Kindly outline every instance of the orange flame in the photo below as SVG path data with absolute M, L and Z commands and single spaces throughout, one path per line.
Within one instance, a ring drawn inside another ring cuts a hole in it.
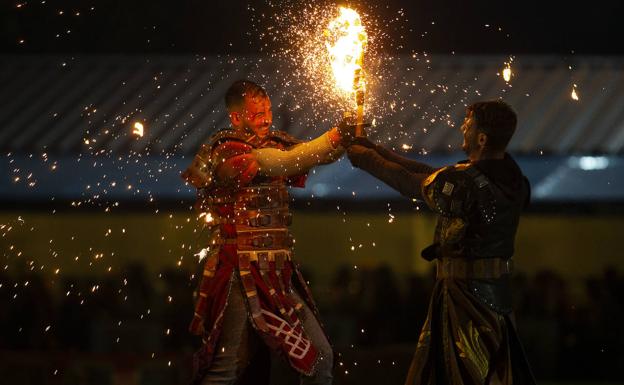
M 328 52 L 335 81 L 335 87 L 346 97 L 351 97 L 358 91 L 364 91 L 365 83 L 362 65 L 363 65 L 363 57 L 367 42 L 367 35 L 358 13 L 351 9 L 340 6 L 340 15 L 336 18 L 331 20 L 325 33 L 326 40 L 325 44 Z

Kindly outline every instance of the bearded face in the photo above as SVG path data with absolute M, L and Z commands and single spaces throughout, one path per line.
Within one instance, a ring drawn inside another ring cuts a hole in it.
M 474 115 L 472 111 L 469 111 L 466 116 L 462 125 L 460 129 L 463 135 L 462 150 L 465 152 L 469 159 L 473 159 L 480 150 L 481 146 L 479 142 L 479 133 Z
M 267 135 L 272 124 L 272 109 L 269 97 L 263 96 L 258 96 L 254 97 L 246 97 L 241 119 L 246 129 L 253 131 L 257 136 L 261 138 Z

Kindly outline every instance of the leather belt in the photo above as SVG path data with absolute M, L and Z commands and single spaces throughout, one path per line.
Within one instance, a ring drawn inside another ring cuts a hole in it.
M 464 279 L 496 279 L 506 274 L 511 274 L 513 271 L 513 260 L 500 258 L 483 258 L 470 260 L 463 258 L 441 258 L 436 260 L 437 279 L 453 278 Z
M 264 227 L 281 228 L 289 226 L 292 222 L 292 213 L 282 210 L 250 210 L 245 212 L 240 212 L 234 219 L 230 217 L 212 217 L 210 221 L 206 222 L 204 216 L 200 216 L 200 220 L 205 222 L 206 225 L 211 226 L 226 224 L 231 224 L 243 227 L 242 229 L 244 232 L 244 227 L 248 227 L 252 229 Z
M 292 221 L 292 213 L 285 211 L 258 211 L 250 210 L 242 213 L 236 217 L 235 224 L 254 228 L 261 227 L 285 227 L 290 225 Z

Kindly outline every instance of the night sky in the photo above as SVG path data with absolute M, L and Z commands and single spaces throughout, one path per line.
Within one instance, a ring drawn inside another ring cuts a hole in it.
M 271 1 L 141 0 L 5 0 L 0 7 L 1 53 L 12 53 L 259 53 L 260 49 L 258 34 L 267 27 L 252 21 L 262 14 L 275 14 L 286 6 L 297 7 L 297 2 L 283 0 Z M 510 54 L 624 54 L 624 47 L 621 43 L 624 27 L 620 17 L 624 14 L 624 2 L 600 0 L 580 3 L 569 1 L 456 1 L 392 0 L 380 2 L 370 0 L 345 3 L 373 14 L 380 20 L 390 20 L 400 13 L 405 15 L 400 28 L 387 28 L 386 33 L 398 44 L 385 48 L 393 53 L 427 52 L 431 53 Z

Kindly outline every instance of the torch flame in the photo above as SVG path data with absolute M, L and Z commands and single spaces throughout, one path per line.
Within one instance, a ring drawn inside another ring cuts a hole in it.
M 133 134 L 139 136 L 139 137 L 143 137 L 144 133 L 144 128 L 143 124 L 139 122 L 135 122 L 133 128 Z
M 329 54 L 332 70 L 334 76 L 336 88 L 348 97 L 351 97 L 355 92 L 364 90 L 365 83 L 362 68 L 363 55 L 366 47 L 367 39 L 367 35 L 358 13 L 351 9 L 340 6 L 340 15 L 336 18 L 330 21 L 328 27 L 325 31 L 326 40 L 325 44 Z

